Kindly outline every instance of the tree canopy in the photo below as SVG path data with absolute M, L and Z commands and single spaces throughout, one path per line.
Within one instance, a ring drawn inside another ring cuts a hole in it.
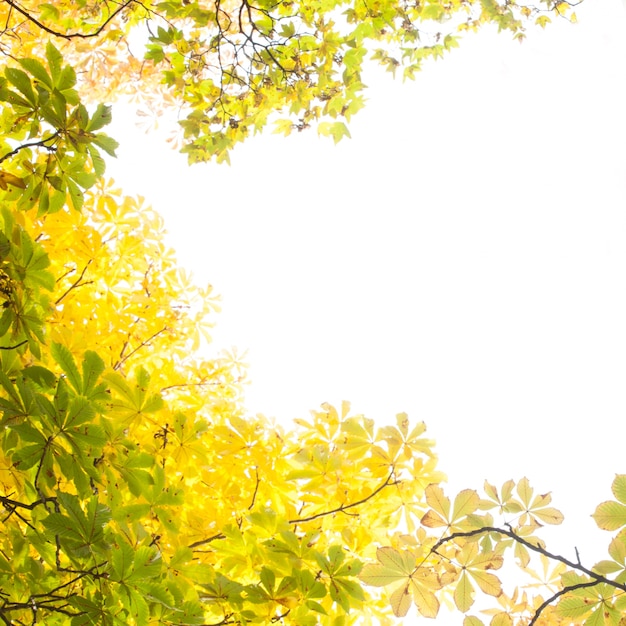
M 127 197 L 104 178 L 106 157 L 114 155 L 118 143 L 103 131 L 111 119 L 111 107 L 98 101 L 126 95 L 161 112 L 164 106 L 180 107 L 184 149 L 191 161 L 226 158 L 231 147 L 271 121 L 281 133 L 318 123 L 318 131 L 338 139 L 347 132 L 343 122 L 362 105 L 361 69 L 368 53 L 388 68 L 412 77 L 422 62 L 456 45 L 456 33 L 491 23 L 522 38 L 526 24 L 572 15 L 569 3 L 548 1 L 536 6 L 494 1 L 403 2 L 203 3 L 188 0 L 153 3 L 21 3 L 5 0 L 1 41 L 6 58 L 0 79 L 0 301 L 0 442 L 0 623 L 92 626 L 96 624 L 264 624 L 307 625 L 391 624 L 411 610 L 434 619 L 446 605 L 464 615 L 464 625 L 626 624 L 626 475 L 614 478 L 614 500 L 599 505 L 593 519 L 612 534 L 607 559 L 589 565 L 550 552 L 540 535 L 542 526 L 563 521 L 549 494 L 536 491 L 525 478 L 446 496 L 434 448 L 423 423 L 412 424 L 402 412 L 392 425 L 379 425 L 343 406 L 325 405 L 289 429 L 246 411 L 241 392 L 246 369 L 231 355 L 204 358 L 198 349 L 209 337 L 219 303 L 209 287 L 197 287 L 177 265 L 173 252 L 164 245 L 162 220 L 141 200 Z M 507 580 L 514 567 L 516 586 Z
M 220 0 L 212 3 L 201 0 L 70 2 L 56 0 L 46 3 L 5 0 L 1 8 L 4 28 L 2 40 L 4 52 L 18 56 L 43 56 L 43 41 L 51 38 L 80 78 L 79 89 L 90 99 L 109 101 L 123 94 L 142 104 L 145 110 L 161 112 L 164 107 L 175 107 L 180 118 L 183 148 L 191 162 L 226 158 L 234 145 L 270 124 L 284 134 L 316 125 L 319 132 L 338 140 L 349 133 L 345 124 L 364 104 L 361 71 L 368 57 L 406 78 L 412 78 L 426 60 L 441 58 L 445 52 L 458 46 L 460 34 L 492 24 L 522 40 L 529 24 L 545 25 L 555 18 L 575 19 L 571 3 L 561 0 L 541 0 L 536 4 L 506 0 L 434 0 L 412 2 L 393 0 L 330 0 L 276 1 Z

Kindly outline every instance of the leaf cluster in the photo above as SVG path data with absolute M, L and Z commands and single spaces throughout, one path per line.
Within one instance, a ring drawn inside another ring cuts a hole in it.
M 402 0 L 290 0 L 282 3 L 269 0 L 177 0 L 80 3 L 58 0 L 38 5 L 11 0 L 5 4 L 6 45 L 10 47 L 19 40 L 21 47 L 40 53 L 37 34 L 54 35 L 80 77 L 84 96 L 110 101 L 124 95 L 140 106 L 142 115 L 156 126 L 166 108 L 179 113 L 180 129 L 172 139 L 188 156 L 189 161 L 228 160 L 231 148 L 270 125 L 283 135 L 313 127 L 336 142 L 349 135 L 347 123 L 365 104 L 362 70 L 371 61 L 406 79 L 415 77 L 426 61 L 440 59 L 459 44 L 461 35 L 492 25 L 522 40 L 529 25 L 545 26 L 552 18 L 575 20 L 571 4 L 557 0 L 539 0 L 535 4 L 508 0 L 435 0 L 413 3 Z M 137 52 L 137 42 L 146 42 L 143 53 Z

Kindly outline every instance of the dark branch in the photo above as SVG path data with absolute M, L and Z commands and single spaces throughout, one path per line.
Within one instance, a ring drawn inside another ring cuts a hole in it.
M 610 579 L 587 568 L 562 556 L 550 552 L 541 546 L 530 542 L 509 529 L 487 526 L 470 531 L 453 533 L 438 540 L 431 549 L 431 553 L 441 556 L 436 550 L 444 544 L 459 538 L 468 538 L 487 533 L 497 533 L 508 537 L 532 551 L 542 555 L 550 559 L 564 564 L 573 569 L 586 575 L 592 579 L 591 581 L 568 586 L 555 593 L 537 608 L 528 626 L 533 626 L 537 621 L 542 611 L 559 597 L 568 592 L 580 588 L 592 587 L 601 584 L 606 584 L 621 591 L 626 593 L 626 584 Z
M 90 38 L 98 36 L 115 17 L 122 11 L 136 0 L 128 0 L 117 8 L 93 33 L 82 33 L 78 32 L 72 33 L 61 33 L 50 28 L 31 15 L 13 0 L 4 0 L 8 5 L 14 9 L 28 20 L 43 30 L 51 35 L 68 40 L 75 38 Z
M 540 614 L 560 596 L 577 589 L 596 586 L 599 582 L 594 580 L 574 585 L 567 586 L 555 593 L 547 599 L 536 609 L 532 618 L 528 625 L 529 626 L 533 626 L 539 618 Z
M 30 142 L 17 146 L 14 150 L 0 157 L 0 163 L 9 158 L 15 155 L 20 151 L 27 148 L 34 147 L 43 147 L 49 150 L 53 150 L 53 147 L 47 144 L 57 139 L 60 135 L 60 131 L 58 131 L 53 134 L 43 139 L 36 141 Z
M 392 471 L 385 481 L 375 490 L 369 495 L 356 502 L 340 506 L 334 509 L 315 514 L 307 517 L 288 520 L 288 523 L 293 524 L 297 524 L 310 521 L 329 515 L 336 513 L 344 512 L 349 509 L 363 504 L 374 497 L 385 488 L 388 486 L 398 484 L 398 480 L 392 480 L 395 471 Z
M 12 346 L 0 346 L 0 350 L 11 350 L 16 349 L 28 343 L 28 340 L 26 339 Z
M 224 539 L 225 537 L 226 536 L 221 533 L 217 534 L 205 539 L 197 541 L 189 545 L 188 547 L 192 549 L 206 544 L 219 539 Z

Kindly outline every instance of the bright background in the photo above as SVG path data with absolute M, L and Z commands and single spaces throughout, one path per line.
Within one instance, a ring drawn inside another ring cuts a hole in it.
M 599 556 L 595 546 L 608 542 L 589 517 L 598 502 L 609 497 L 613 474 L 625 472 L 626 410 L 626 11 L 621 0 L 588 0 L 578 10 L 579 25 L 560 23 L 530 34 L 524 45 L 491 31 L 465 37 L 460 48 L 441 62 L 429 64 L 413 83 L 394 82 L 378 70 L 367 76 L 369 104 L 350 124 L 352 139 L 335 146 L 310 131 L 286 139 L 269 133 L 252 139 L 232 154 L 232 166 L 205 165 L 188 168 L 184 157 L 168 150 L 159 134 L 143 135 L 122 108 L 112 134 L 122 141 L 118 160 L 109 170 L 127 192 L 144 194 L 163 215 L 182 263 L 223 295 L 223 310 L 215 335 L 217 346 L 246 348 L 252 383 L 248 391 L 248 409 L 285 419 L 304 416 L 325 401 L 351 400 L 355 410 L 387 422 L 400 410 L 425 423 L 438 443 L 441 466 L 455 489 L 527 476 L 540 492 L 550 491 L 570 521 L 565 530 L 550 534 L 551 545 L 572 557 L 575 544 L 587 565 Z

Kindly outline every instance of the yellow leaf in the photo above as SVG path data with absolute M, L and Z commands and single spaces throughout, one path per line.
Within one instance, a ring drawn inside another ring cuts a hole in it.
M 530 557 L 527 548 L 518 542 L 515 542 L 515 546 L 514 553 L 515 557 L 518 558 L 520 566 L 524 569 L 530 561 Z
M 511 617 L 507 613 L 501 612 L 492 618 L 490 622 L 490 626 L 512 626 L 513 624 Z
M 525 477 L 518 482 L 517 488 L 517 492 L 520 498 L 524 505 L 528 507 L 530 504 L 533 493 L 533 491 L 527 478 Z
M 359 576 L 359 578 L 364 584 L 379 587 L 385 586 L 406 578 L 406 574 L 393 570 L 389 569 L 382 565 L 378 564 L 366 564 L 363 568 Z
M 613 501 L 605 501 L 599 505 L 592 516 L 598 526 L 602 529 L 611 531 L 616 530 L 626 525 L 626 505 Z
M 411 594 L 409 592 L 409 585 L 408 583 L 399 587 L 391 594 L 389 599 L 393 612 L 396 617 L 403 617 L 407 614 L 412 602 Z
M 463 626 L 484 626 L 483 622 L 478 618 L 474 616 L 466 616 L 463 622 Z
M 441 527 L 448 526 L 448 522 L 442 518 L 439 514 L 432 510 L 429 510 L 421 519 L 421 525 L 431 528 Z
M 437 616 L 439 609 L 439 602 L 434 593 L 413 579 L 411 581 L 411 589 L 414 601 L 420 613 L 425 617 L 430 618 L 434 618 Z
M 391 570 L 403 573 L 405 575 L 409 575 L 415 570 L 415 558 L 408 552 L 403 553 L 398 551 L 391 547 L 383 547 L 377 549 L 377 556 L 382 565 Z
M 622 503 L 626 505 L 626 474 L 616 475 L 616 476 L 612 484 L 612 491 L 617 500 Z
M 463 571 L 454 592 L 454 601 L 459 611 L 466 612 L 474 604 L 474 596 L 475 590 L 466 572 Z
M 567 12 L 570 6 L 568 2 L 559 2 L 555 5 L 554 10 L 560 15 L 565 15 Z
M 444 493 L 441 487 L 437 484 L 429 484 L 425 491 L 426 502 L 433 510 L 447 520 L 449 518 L 450 508 L 450 500 Z
M 471 575 L 483 592 L 489 595 L 497 597 L 502 593 L 501 583 L 498 577 L 490 573 L 478 570 L 470 570 Z
M 23 179 L 9 172 L 3 171 L 5 170 L 0 170 L 0 188 L 6 191 L 8 184 L 18 188 L 25 189 L 26 185 Z
M 622 532 L 610 542 L 608 551 L 611 557 L 618 563 L 622 564 L 626 562 L 626 537 Z
M 456 521 L 474 512 L 478 507 L 480 500 L 478 494 L 475 490 L 467 489 L 462 491 L 455 497 L 452 516 L 452 521 Z
M 557 525 L 562 523 L 564 518 L 563 514 L 555 508 L 551 507 L 547 507 L 536 510 L 533 510 L 532 513 L 535 517 L 548 524 L 552 524 Z

